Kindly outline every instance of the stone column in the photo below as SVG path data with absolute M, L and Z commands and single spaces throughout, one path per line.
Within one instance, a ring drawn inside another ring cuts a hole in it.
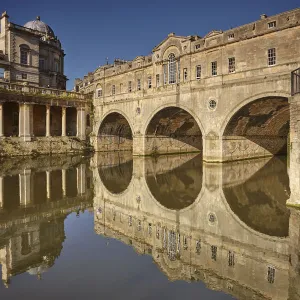
M 62 107 L 62 135 L 63 137 L 66 136 L 66 107 Z
M 51 110 L 51 106 L 48 106 L 47 104 L 46 109 L 46 137 L 50 137 L 50 118 Z
M 19 137 L 20 137 L 25 141 L 31 141 L 32 131 L 32 105 L 28 104 L 20 104 L 19 107 Z
M 79 194 L 85 194 L 86 190 L 86 166 L 85 164 L 81 164 L 78 168 L 77 166 L 77 190 Z
M 4 133 L 3 135 L 3 122 L 4 124 L 3 119 L 3 105 L 4 104 L 0 103 L 0 137 L 3 137 Z
M 86 113 L 84 108 L 78 108 L 77 111 L 77 137 L 82 140 L 86 140 Z
M 31 181 L 31 170 L 29 169 L 25 170 L 22 170 L 24 171 L 20 174 L 19 175 L 19 180 L 20 200 L 20 205 L 24 207 L 28 207 L 31 204 L 32 200 Z
M 62 169 L 62 189 L 63 197 L 67 196 L 66 195 L 66 188 L 67 190 L 66 183 L 66 169 Z
M 4 203 L 3 192 L 3 177 L 0 177 L 0 209 L 3 208 Z
M 50 200 L 51 198 L 51 171 L 46 171 L 46 189 L 47 199 Z

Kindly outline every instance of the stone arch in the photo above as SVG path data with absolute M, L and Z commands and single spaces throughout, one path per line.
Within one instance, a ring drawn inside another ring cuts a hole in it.
M 221 129 L 222 135 L 222 145 L 223 161 L 229 160 L 233 160 L 287 154 L 287 140 L 289 132 L 290 110 L 287 95 L 281 93 L 279 94 L 261 94 L 256 97 L 248 98 L 228 115 Z
M 198 152 L 203 153 L 202 140 L 202 127 L 197 119 L 189 110 L 173 105 L 166 105 L 154 111 L 146 123 L 146 127 L 143 131 L 145 134 L 145 154 L 156 154 L 179 153 Z
M 98 148 L 97 146 L 98 151 L 132 151 L 133 145 L 133 132 L 132 127 L 129 122 L 127 117 L 123 113 L 116 111 L 110 111 L 103 116 L 102 121 L 99 127 L 98 134 Z

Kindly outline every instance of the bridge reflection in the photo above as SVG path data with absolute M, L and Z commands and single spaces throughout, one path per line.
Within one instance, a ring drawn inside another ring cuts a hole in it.
M 94 198 L 95 220 L 95 230 L 98 234 L 118 239 L 131 246 L 139 253 L 151 255 L 161 271 L 165 273 L 170 280 L 202 280 L 211 288 L 225 291 L 240 299 L 296 299 L 300 289 L 295 283 L 298 277 L 298 248 L 300 217 L 297 211 L 287 209 L 285 205 L 290 193 L 286 162 L 278 158 L 265 158 L 249 162 L 243 161 L 225 164 L 202 164 L 195 155 L 154 158 L 134 158 L 132 162 L 133 168 L 130 183 L 120 195 L 110 194 L 100 177 L 94 178 L 97 191 Z M 92 168 L 102 168 L 95 159 L 92 164 Z

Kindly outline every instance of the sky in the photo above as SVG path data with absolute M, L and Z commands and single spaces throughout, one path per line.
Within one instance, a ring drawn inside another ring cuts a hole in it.
M 259 0 L 230 0 L 226 1 L 176 0 L 171 1 L 167 0 L 138 1 L 134 0 L 74 0 L 70 1 L 58 0 L 45 1 L 41 0 L 0 0 L 0 12 L 7 11 L 11 22 L 22 25 L 38 16 L 53 29 L 61 42 L 66 54 L 65 61 L 65 73 L 69 79 L 67 89 L 73 89 L 75 78 L 81 78 L 90 71 L 94 71 L 99 66 L 106 63 L 106 57 L 111 63 L 116 58 L 131 60 L 137 56 L 150 54 L 153 48 L 163 40 L 171 32 L 182 36 L 195 35 L 204 36 L 212 30 L 225 30 L 258 20 L 261 14 L 272 15 L 300 7 L 300 0 Z

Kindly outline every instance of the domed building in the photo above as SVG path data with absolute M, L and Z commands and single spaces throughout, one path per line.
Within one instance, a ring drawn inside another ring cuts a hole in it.
M 59 40 L 51 27 L 41 20 L 39 16 L 34 20 L 28 22 L 23 26 L 9 22 L 9 17 L 5 11 L 1 16 L 0 49 L 0 77 L 6 81 L 10 82 L 23 83 L 30 85 L 65 90 L 67 78 L 64 74 L 64 51 Z

